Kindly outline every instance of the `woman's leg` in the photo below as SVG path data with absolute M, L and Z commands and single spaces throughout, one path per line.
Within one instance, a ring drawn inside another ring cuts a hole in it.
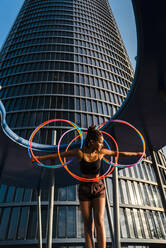
M 85 247 L 88 248 L 94 248 L 94 241 L 93 237 L 94 229 L 94 225 L 92 215 L 92 205 L 91 201 L 80 201 L 80 208 L 82 213 L 84 224 L 85 239 L 86 245 Z
M 104 224 L 104 220 L 105 204 L 105 197 L 101 198 L 94 199 L 92 202 L 93 204 L 94 216 L 95 226 L 97 234 L 97 238 L 98 248 L 106 248 L 106 238 Z

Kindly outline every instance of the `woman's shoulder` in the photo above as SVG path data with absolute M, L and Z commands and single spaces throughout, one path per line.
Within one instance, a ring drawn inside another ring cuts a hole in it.
M 83 156 L 83 151 L 80 149 L 77 150 L 78 156 L 81 160 Z
M 107 154 L 109 150 L 104 148 L 102 150 L 101 148 L 100 154 L 105 155 Z
M 114 151 L 107 149 L 103 148 L 101 151 L 101 153 L 104 155 L 102 156 L 106 155 L 113 156 L 115 152 L 116 151 Z
M 100 159 L 102 159 L 104 157 L 105 153 L 105 149 L 101 149 L 98 153 Z
M 105 153 L 107 149 L 103 148 L 100 150 L 101 155 L 102 154 L 106 154 Z

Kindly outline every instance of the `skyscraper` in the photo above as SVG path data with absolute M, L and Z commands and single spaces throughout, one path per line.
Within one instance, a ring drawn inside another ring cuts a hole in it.
M 36 126 L 48 119 L 57 118 L 68 119 L 75 122 L 82 127 L 87 127 L 93 123 L 97 125 L 102 123 L 114 115 L 123 102 L 130 88 L 133 77 L 133 71 L 114 18 L 107 0 L 58 0 L 25 0 L 15 22 L 3 47 L 1 53 L 0 79 L 2 87 L 0 95 L 7 112 L 7 122 L 14 132 L 27 139 Z M 141 243 L 146 247 L 150 247 L 150 243 L 165 243 L 166 235 L 164 223 L 166 219 L 158 185 L 157 175 L 155 171 L 151 160 L 146 160 L 143 164 L 144 166 L 127 169 L 120 171 L 119 182 L 120 211 L 121 215 L 121 235 L 122 247 L 135 247 Z M 22 189 L 11 186 L 1 185 L 0 192 L 1 207 L 0 238 L 2 245 L 35 245 L 37 241 L 37 205 L 35 193 L 32 189 Z M 63 188 L 57 189 L 55 193 L 55 204 L 53 242 L 59 247 L 68 247 L 72 246 L 79 247 L 84 246 L 83 229 L 75 185 Z M 112 175 L 107 180 L 110 203 L 105 216 L 108 245 L 111 244 L 110 224 L 112 204 Z M 48 191 L 42 191 L 42 206 L 43 238 L 45 243 L 47 232 Z M 53 125 L 43 129 L 37 141 L 50 145 Z M 166 183 L 164 175 L 165 171 L 165 158 L 162 152 L 155 154 L 156 161 L 162 172 L 163 188 Z M 59 136 L 65 129 L 62 122 L 61 126 L 56 123 L 56 128 Z M 15 222 L 15 228 L 12 227 Z

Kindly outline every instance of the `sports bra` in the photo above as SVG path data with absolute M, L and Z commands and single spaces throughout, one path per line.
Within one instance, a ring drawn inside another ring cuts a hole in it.
M 95 161 L 91 162 L 88 162 L 84 160 L 84 154 L 83 152 L 83 157 L 80 162 L 80 169 L 81 173 L 87 175 L 91 175 L 89 174 L 95 175 L 99 174 L 101 165 L 101 160 L 99 158 Z

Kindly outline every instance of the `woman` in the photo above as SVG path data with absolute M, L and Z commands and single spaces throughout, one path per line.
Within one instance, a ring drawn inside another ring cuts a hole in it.
M 98 248 L 106 248 L 106 238 L 104 226 L 105 197 L 105 186 L 101 180 L 96 182 L 82 182 L 80 183 L 78 192 L 80 204 L 80 208 L 82 213 L 84 224 L 85 239 L 86 243 L 86 248 L 90 248 L 94 247 L 93 236 L 94 228 L 94 223 L 96 229 Z M 84 144 L 83 149 L 74 149 L 70 151 L 64 152 L 61 153 L 61 157 L 77 157 L 80 162 L 80 168 L 82 175 L 82 177 L 90 179 L 99 177 L 100 175 L 101 160 L 105 155 L 110 156 L 116 156 L 116 152 L 108 150 L 103 148 L 103 136 L 101 132 L 97 130 L 95 126 L 88 127 L 87 135 Z M 128 156 L 140 156 L 143 154 L 140 152 L 119 152 L 119 157 Z M 50 159 L 54 159 L 58 158 L 58 154 L 50 154 L 52 155 L 40 156 L 36 157 L 40 160 Z M 93 221 L 92 212 L 93 210 L 94 222 Z

